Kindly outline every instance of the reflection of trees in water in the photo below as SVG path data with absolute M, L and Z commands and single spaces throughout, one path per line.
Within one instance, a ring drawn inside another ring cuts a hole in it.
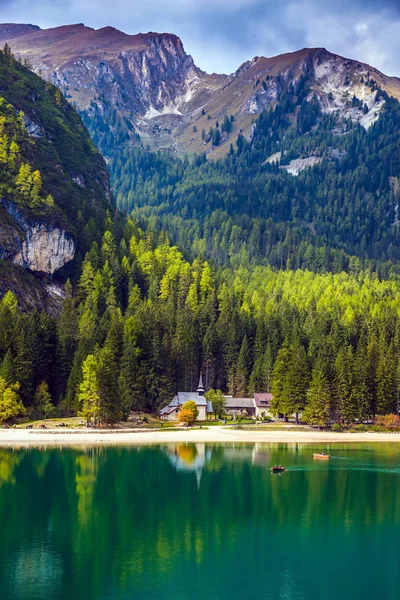
M 15 484 L 15 472 L 16 468 L 22 459 L 22 454 L 11 450 L 4 450 L 0 449 L 0 488 L 6 484 Z
M 400 524 L 400 485 L 390 485 L 398 474 L 375 471 L 335 470 L 329 465 L 316 465 L 306 457 L 313 456 L 309 447 L 288 448 L 284 446 L 218 445 L 213 446 L 181 444 L 162 448 L 132 448 L 49 451 L 44 453 L 0 451 L 0 480 L 10 485 L 3 485 L 0 517 L 2 524 L 2 551 L 20 561 L 25 560 L 20 547 L 37 548 L 36 564 L 51 560 L 43 550 L 62 561 L 62 569 L 57 570 L 65 585 L 74 580 L 83 598 L 98 599 L 106 582 L 110 589 L 129 589 L 133 581 L 138 585 L 155 577 L 184 577 L 189 564 L 206 567 L 209 554 L 225 554 L 244 543 L 245 536 L 253 535 L 258 554 L 278 568 L 277 561 L 283 560 L 278 551 L 271 552 L 271 544 L 290 543 L 295 531 L 297 543 L 306 545 L 321 535 L 361 531 L 366 535 L 377 522 L 392 527 Z M 286 464 L 293 469 L 281 477 L 271 476 L 270 467 L 274 463 Z M 0 557 L 0 578 L 4 581 L 6 565 Z M 202 472 L 200 486 L 193 475 L 200 467 Z M 368 451 L 369 462 L 374 461 L 374 451 Z
M 196 444 L 179 444 L 176 448 L 176 453 L 179 457 L 182 462 L 189 466 L 193 464 L 196 458 L 197 454 Z
M 87 451 L 77 454 L 75 458 L 76 468 L 75 474 L 76 492 L 78 498 L 77 509 L 79 525 L 83 526 L 88 524 L 93 510 L 93 499 L 99 466 L 99 454 L 98 449 L 88 449 Z

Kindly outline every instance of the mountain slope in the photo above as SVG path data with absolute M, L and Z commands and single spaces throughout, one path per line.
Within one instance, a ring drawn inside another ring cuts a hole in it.
M 0 25 L 0 38 L 10 43 L 15 54 L 30 63 L 42 76 L 58 86 L 71 102 L 75 102 L 80 110 L 86 112 L 85 122 L 93 134 L 98 132 L 100 120 L 107 127 L 121 130 L 121 140 L 124 145 L 136 143 L 140 136 L 144 145 L 180 152 L 195 152 L 206 151 L 210 157 L 223 156 L 240 130 L 249 138 L 251 134 L 253 122 L 261 112 L 275 105 L 291 84 L 304 75 L 310 79 L 312 92 L 316 93 L 325 112 L 339 111 L 342 115 L 352 116 L 347 102 L 354 95 L 367 103 L 371 114 L 363 120 L 367 126 L 376 119 L 382 107 L 375 102 L 374 92 L 365 83 L 372 80 L 388 94 L 400 99 L 400 79 L 386 76 L 370 66 L 332 54 L 324 49 L 307 49 L 271 58 L 257 57 L 243 65 L 232 75 L 207 75 L 195 66 L 191 57 L 186 54 L 180 39 L 173 35 L 152 33 L 135 35 L 127 35 L 111 27 L 95 30 L 80 24 L 59 27 L 47 30 L 32 30 L 32 26 L 7 25 Z M 223 121 L 225 115 L 232 118 L 231 125 L 215 145 L 208 138 L 209 129 L 217 121 Z M 110 149 L 100 143 L 103 152 Z
M 96 30 L 79 24 L 40 31 L 32 31 L 25 28 L 19 38 L 15 33 L 6 40 L 10 25 L 0 26 L 0 37 L 11 44 L 14 53 L 31 64 L 46 79 L 57 85 L 72 102 L 76 102 L 81 111 L 98 107 L 102 112 L 115 107 L 120 117 L 125 120 L 139 133 L 152 139 L 152 118 L 160 114 L 178 117 L 178 122 L 183 114 L 181 110 L 192 97 L 197 97 L 199 102 L 206 102 L 210 94 L 222 81 L 225 77 L 207 75 L 195 66 L 191 57 L 186 54 L 180 39 L 173 35 L 152 33 L 135 35 L 127 35 L 111 27 Z
M 240 135 L 226 158 L 208 162 L 204 156 L 197 156 L 193 161 L 181 160 L 163 153 L 149 153 L 140 149 L 115 155 L 109 164 L 114 188 L 119 190 L 117 203 L 127 213 L 132 212 L 157 229 L 163 229 L 193 257 L 199 256 L 222 266 L 267 263 L 279 268 L 305 268 L 320 271 L 357 271 L 365 265 L 382 274 L 398 269 L 400 238 L 398 215 L 400 168 L 400 103 L 380 90 L 376 90 L 376 99 L 383 107 L 379 120 L 366 130 L 361 124 L 332 114 L 324 114 L 316 97 L 306 101 L 310 91 L 304 77 L 277 106 L 262 114 L 254 126 L 251 142 Z M 367 113 L 360 101 L 353 100 L 353 111 L 362 119 Z
M 17 282 L 20 270 L 12 271 L 14 265 L 39 274 L 52 275 L 67 264 L 74 265 L 73 259 L 82 255 L 101 234 L 108 209 L 113 207 L 109 187 L 108 176 L 103 159 L 94 146 L 77 114 L 56 88 L 16 62 L 6 49 L 0 56 L 0 257 L 4 262 L 1 271 L 1 287 L 4 291 L 11 280 Z
M 359 261 L 386 273 L 393 268 L 387 261 L 400 261 L 398 222 L 400 168 L 398 158 L 399 104 L 391 95 L 400 97 L 400 80 L 383 75 L 370 66 L 332 54 L 324 49 L 308 49 L 272 58 L 256 58 L 244 64 L 232 75 L 209 76 L 197 69 L 176 36 L 153 34 L 129 36 L 109 27 L 97 31 L 80 25 L 37 31 L 27 30 L 10 41 L 19 56 L 30 61 L 81 106 L 84 121 L 98 147 L 106 157 L 119 207 L 164 230 L 192 256 L 199 255 L 220 265 L 266 262 L 278 267 L 292 266 L 322 270 L 360 269 Z M 146 143 L 173 151 L 157 156 L 145 150 Z M 175 156 L 184 150 L 199 153 L 193 161 L 181 160 Z M 206 162 L 204 155 L 217 160 Z

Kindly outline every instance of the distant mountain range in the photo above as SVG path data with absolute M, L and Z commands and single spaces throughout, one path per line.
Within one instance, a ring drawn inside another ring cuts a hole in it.
M 171 34 L 148 33 L 130 36 L 110 27 L 95 30 L 80 24 L 42 30 L 33 25 L 0 24 L 0 41 L 9 45 L 16 58 L 54 85 L 77 108 L 93 140 L 105 158 L 119 210 L 138 219 L 143 229 L 163 230 L 192 260 L 198 256 L 222 267 L 240 264 L 268 264 L 274 267 L 354 273 L 367 266 L 385 276 L 398 273 L 400 257 L 399 203 L 400 199 L 400 79 L 384 75 L 371 66 L 329 53 L 325 48 L 306 49 L 272 58 L 255 57 L 230 75 L 206 74 L 187 55 L 179 38 Z M 93 241 L 87 215 L 78 215 L 86 229 L 83 238 Z M 74 184 L 79 187 L 81 179 L 73 172 Z
M 224 155 L 240 131 L 250 139 L 254 123 L 261 112 L 275 105 L 302 76 L 307 75 L 310 94 L 316 94 L 324 113 L 337 113 L 360 123 L 366 128 L 377 120 L 384 104 L 376 99 L 378 87 L 400 100 L 400 79 L 386 76 L 371 66 L 333 54 L 323 48 L 307 49 L 270 58 L 256 57 L 240 66 L 236 72 L 230 75 L 205 73 L 195 65 L 191 56 L 187 55 L 180 39 L 174 35 L 153 33 L 129 35 L 110 27 L 95 30 L 82 24 L 70 25 L 42 30 L 35 25 L 3 24 L 0 28 L 0 41 L 10 45 L 15 55 L 32 66 L 36 72 L 59 87 L 64 94 L 87 118 L 85 122 L 91 130 L 91 121 L 100 118 L 112 128 L 119 127 L 124 133 L 126 143 L 135 143 L 139 140 L 153 148 L 167 148 L 176 153 L 205 151 L 211 158 Z M 224 130 L 216 141 L 208 135 L 211 125 L 224 120 L 226 114 L 232 125 Z M 352 105 L 353 96 L 362 101 L 362 107 Z M 366 104 L 368 112 L 361 110 Z

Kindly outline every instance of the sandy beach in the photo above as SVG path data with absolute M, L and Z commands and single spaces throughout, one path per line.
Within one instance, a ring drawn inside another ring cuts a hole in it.
M 342 433 L 275 430 L 236 430 L 226 427 L 211 427 L 207 429 L 199 429 L 133 430 L 122 430 L 72 429 L 60 431 L 56 429 L 40 430 L 13 429 L 5 430 L 0 430 L 0 447 L 14 447 L 92 445 L 127 445 L 179 443 L 185 442 L 226 443 L 240 442 L 245 443 L 259 442 L 272 443 L 294 443 L 317 444 L 366 442 L 370 443 L 381 442 L 400 442 L 400 434 L 370 433 Z

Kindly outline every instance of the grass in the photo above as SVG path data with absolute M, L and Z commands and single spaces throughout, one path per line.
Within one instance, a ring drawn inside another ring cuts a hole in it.
M 231 428 L 238 427 L 245 430 L 254 431 L 294 431 L 313 431 L 313 429 L 306 425 L 299 425 L 274 422 L 270 424 L 264 423 L 258 425 L 238 423 L 232 426 Z
M 137 422 L 131 420 L 115 424 L 114 429 L 154 429 L 156 428 L 162 430 L 179 428 L 177 429 L 182 429 L 182 427 L 178 427 L 178 422 L 161 422 L 161 420 L 151 415 L 145 415 L 140 415 L 141 422 L 140 426 Z M 56 418 L 34 420 L 29 420 L 18 423 L 18 428 L 25 428 L 29 425 L 33 425 L 33 429 L 40 429 L 40 425 L 43 424 L 49 429 L 56 428 L 62 429 L 59 424 L 64 423 L 70 428 L 79 428 L 86 429 L 86 424 L 83 418 L 77 417 L 62 417 Z M 195 424 L 204 428 L 204 424 L 210 425 L 210 422 L 199 422 Z M 220 423 L 216 422 L 213 424 L 217 425 Z M 148 422 L 143 421 L 144 417 Z
M 34 428 L 40 428 L 40 424 L 45 424 L 47 428 L 53 428 L 58 427 L 62 423 L 66 423 L 70 427 L 76 428 L 77 427 L 85 427 L 85 423 L 81 418 L 77 417 L 71 417 L 67 418 L 55 418 L 39 420 L 33 420 L 27 421 L 18 425 L 20 428 L 24 428 L 28 425 L 33 425 Z

